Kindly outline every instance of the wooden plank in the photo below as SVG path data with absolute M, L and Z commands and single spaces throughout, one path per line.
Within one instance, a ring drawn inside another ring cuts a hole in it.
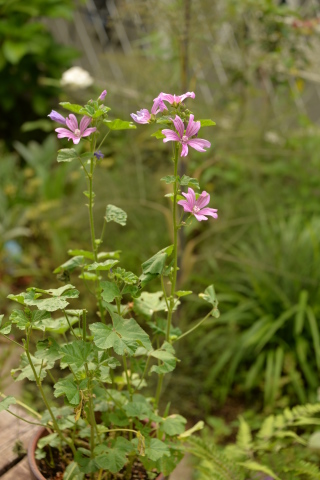
M 1 475 L 1 480 L 31 480 L 31 477 L 32 478 L 30 473 L 28 464 L 27 457 L 24 457 L 22 460 L 11 469 L 2 476 Z
M 27 450 L 29 441 L 35 432 L 39 427 L 25 422 L 13 416 L 6 411 L 2 411 L 0 414 L 0 453 L 1 451 L 0 460 L 0 472 L 4 469 L 18 458 L 17 454 L 13 450 L 17 441 L 21 441 L 25 449 Z M 25 410 L 20 407 L 13 405 L 9 407 L 13 412 L 31 421 L 35 421 L 33 418 L 25 414 Z

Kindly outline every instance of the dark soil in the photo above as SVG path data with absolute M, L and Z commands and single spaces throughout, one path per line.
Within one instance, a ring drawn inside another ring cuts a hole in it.
M 58 450 L 53 448 L 51 449 L 54 465 L 54 467 L 49 465 L 47 459 L 37 460 L 38 467 L 43 476 L 48 480 L 63 480 L 64 472 L 68 465 L 72 460 L 71 452 L 65 454 L 63 458 L 61 458 Z M 138 459 L 133 464 L 130 480 L 150 480 L 150 478 L 154 479 L 159 473 L 153 473 L 151 478 L 142 464 Z M 124 469 L 119 472 L 108 478 L 111 480 L 128 480 L 125 475 L 125 471 Z M 90 474 L 85 475 L 85 479 L 90 479 Z M 50 456 L 48 452 L 48 459 Z

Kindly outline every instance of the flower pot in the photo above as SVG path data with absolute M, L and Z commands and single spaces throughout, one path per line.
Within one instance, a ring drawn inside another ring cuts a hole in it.
M 35 457 L 35 453 L 37 446 L 38 441 L 47 434 L 47 430 L 43 427 L 38 429 L 34 435 L 31 440 L 28 446 L 28 462 L 32 480 L 47 480 L 41 473 L 38 467 Z M 164 474 L 160 474 L 155 480 L 165 480 Z

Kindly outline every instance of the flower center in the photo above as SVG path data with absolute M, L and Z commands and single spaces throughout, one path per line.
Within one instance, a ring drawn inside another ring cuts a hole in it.
M 75 129 L 74 134 L 78 137 L 80 137 L 81 133 L 82 132 L 78 129 Z
M 200 210 L 201 209 L 197 206 L 194 206 L 193 209 L 193 213 L 198 213 Z
M 182 140 L 182 142 L 186 143 L 188 141 L 188 137 L 185 135 L 183 135 Z

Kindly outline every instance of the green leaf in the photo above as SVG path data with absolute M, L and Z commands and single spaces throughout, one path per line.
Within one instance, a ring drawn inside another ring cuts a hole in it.
M 122 209 L 117 207 L 113 205 L 107 205 L 106 212 L 106 217 L 105 217 L 107 222 L 113 221 L 125 227 L 127 219 L 127 214 Z
M 170 372 L 174 370 L 176 365 L 176 358 L 174 355 L 174 350 L 172 346 L 168 342 L 164 342 L 163 346 L 159 349 L 155 350 L 150 353 L 150 357 L 151 356 L 159 360 L 160 360 L 160 365 L 155 365 L 150 368 L 150 373 L 155 372 L 159 374 L 165 374 Z
M 170 456 L 170 452 L 169 448 L 165 443 L 160 440 L 153 438 L 147 438 L 146 441 L 146 448 L 145 453 L 148 458 L 154 461 L 158 460 L 164 456 Z
M 179 179 L 179 177 L 178 176 L 170 175 L 163 177 L 159 180 L 164 181 L 165 181 L 166 184 L 171 184 L 177 182 L 175 181 Z
M 132 398 L 132 401 L 128 402 L 124 407 L 124 409 L 128 417 L 136 417 L 142 420 L 149 418 L 152 413 L 152 408 L 151 406 L 143 396 L 138 394 L 134 394 Z
M 151 135 L 151 136 L 156 138 L 157 139 L 162 139 L 167 137 L 162 133 L 162 129 L 160 129 L 158 130 L 152 134 Z
M 10 322 L 6 322 L 1 326 L 0 331 L 0 333 L 3 335 L 7 335 L 11 332 L 12 324 Z
M 0 412 L 8 409 L 10 405 L 15 404 L 16 404 L 16 401 L 14 397 L 12 396 L 7 396 L 7 397 L 0 401 Z
M 142 284 L 143 285 L 155 278 L 162 273 L 166 263 L 167 259 L 172 253 L 173 249 L 173 244 L 156 253 L 155 255 L 143 263 L 142 266 L 143 273 L 140 277 Z
M 99 280 L 99 276 L 93 273 L 87 272 L 83 272 L 77 277 L 79 278 L 88 281 L 95 281 Z
M 19 368 L 10 370 L 13 377 L 13 374 L 20 371 L 21 373 L 15 379 L 15 381 L 19 381 L 26 378 L 31 381 L 36 381 L 33 370 L 31 366 L 25 353 L 22 353 Z M 35 369 L 37 376 L 42 380 L 44 379 L 47 373 L 46 370 L 53 368 L 54 362 L 49 361 L 46 359 L 40 359 L 30 355 L 31 360 Z
M 134 450 L 133 445 L 126 439 L 118 436 L 112 448 L 110 448 L 103 444 L 96 447 L 95 453 L 99 455 L 95 458 L 96 463 L 99 467 L 112 473 L 116 473 L 120 471 L 128 461 L 126 455 Z
M 109 259 L 103 262 L 95 262 L 90 265 L 89 265 L 85 268 L 89 271 L 94 270 L 109 270 L 115 265 L 120 262 L 117 260 L 113 260 Z
M 65 109 L 74 113 L 80 113 L 83 108 L 83 106 L 76 104 L 72 104 L 69 102 L 60 102 L 59 104 Z
M 104 349 L 113 348 L 116 353 L 123 356 L 126 353 L 133 354 L 141 344 L 143 346 L 148 350 L 152 349 L 148 334 L 143 330 L 133 318 L 128 319 L 124 319 L 120 316 L 114 313 L 112 315 L 113 322 L 113 326 L 101 324 L 102 323 L 95 323 L 89 326 L 94 336 L 94 342 L 98 348 Z
M 62 379 L 57 382 L 54 386 L 55 391 L 54 392 L 54 396 L 57 398 L 65 394 L 67 398 L 69 403 L 73 405 L 78 405 L 80 402 L 80 390 L 77 384 L 72 380 L 66 379 Z
M 118 267 L 112 271 L 112 276 L 118 278 L 128 285 L 133 285 L 137 283 L 139 279 L 138 278 L 136 275 L 131 272 L 125 270 L 125 269 Z
M 63 480 L 83 480 L 84 478 L 84 473 L 81 472 L 77 463 L 73 461 L 67 467 L 64 473 Z
M 92 344 L 82 341 L 75 341 L 65 345 L 61 347 L 60 351 L 63 355 L 62 359 L 66 363 L 70 365 L 75 365 L 80 368 L 81 366 L 88 361 L 88 357 L 92 350 Z
M 87 264 L 84 260 L 84 256 L 74 256 L 74 257 L 70 259 L 66 262 L 58 267 L 52 273 L 56 274 L 60 273 L 64 271 L 73 271 L 75 268 L 84 266 Z
M 179 297 L 180 299 L 180 297 L 189 295 L 193 293 L 192 291 L 180 291 L 182 290 L 175 292 L 175 295 Z
M 46 311 L 38 311 L 30 312 L 28 316 L 24 311 L 20 310 L 13 310 L 10 316 L 10 320 L 21 330 L 25 330 L 28 326 L 32 325 L 32 328 L 40 330 L 45 331 L 45 327 L 43 321 L 47 319 L 51 319 L 50 313 Z
M 65 316 L 53 319 L 51 317 L 42 321 L 42 325 L 44 330 L 48 332 L 54 332 L 52 333 L 63 334 L 65 333 L 70 329 L 69 322 L 72 326 L 79 321 L 79 317 L 68 315 L 69 324 Z
M 58 152 L 57 162 L 71 162 L 71 161 L 76 159 L 79 157 L 75 149 L 59 149 Z
M 202 127 L 212 126 L 216 125 L 216 123 L 210 119 L 201 119 L 200 121 L 199 119 L 201 126 Z
M 159 311 L 163 311 L 167 309 L 166 303 L 163 297 L 163 291 L 159 292 L 151 293 L 147 292 L 143 292 L 139 298 L 135 299 L 134 304 L 134 310 L 137 314 L 141 314 L 150 319 L 154 313 Z
M 23 56 L 28 53 L 28 44 L 25 42 L 18 42 L 7 39 L 8 40 L 5 40 L 2 46 L 2 50 L 5 58 L 11 63 L 15 65 L 18 64 Z
M 137 128 L 132 122 L 128 121 L 124 121 L 120 119 L 116 119 L 114 120 L 103 120 L 103 123 L 107 125 L 107 127 L 111 130 L 120 130 L 135 129 Z
M 215 291 L 213 285 L 210 285 L 210 286 L 206 288 L 204 293 L 200 293 L 199 296 L 201 298 L 212 305 L 213 307 L 212 313 L 211 313 L 215 318 L 219 318 L 220 314 L 218 308 L 217 309 L 218 304 L 218 300 L 217 300 Z
M 247 469 L 249 470 L 261 472 L 266 474 L 270 476 L 275 480 L 281 480 L 270 468 L 264 465 L 258 464 L 260 463 L 253 461 L 249 460 L 245 462 L 239 462 L 238 465 L 242 466 Z
M 88 117 L 93 117 L 95 114 L 95 110 L 93 106 L 89 105 L 85 105 L 85 107 L 81 109 L 79 113 L 83 115 L 90 116 Z M 102 114 L 104 113 L 102 112 L 100 113 Z M 100 116 L 100 114 L 99 115 L 96 116 Z
M 62 353 L 60 351 L 60 345 L 52 338 L 50 337 L 42 341 L 38 341 L 37 344 L 37 350 L 35 354 L 35 357 L 39 359 L 44 359 L 50 362 L 54 362 L 62 357 Z
M 197 431 L 202 430 L 204 427 L 204 422 L 202 421 L 198 421 L 195 425 L 186 431 L 179 435 L 179 439 L 182 439 L 187 438 Z
M 42 295 L 40 294 L 35 294 L 35 292 L 33 291 L 29 291 L 27 292 L 22 292 L 18 294 L 9 294 L 7 297 L 7 298 L 23 305 L 27 304 L 26 301 L 34 300 L 35 299 L 40 297 Z
M 102 297 L 107 303 L 111 303 L 116 297 L 121 297 L 121 294 L 119 289 L 117 285 L 113 282 L 105 281 L 99 282 L 102 289 Z
M 185 425 L 187 421 L 185 418 L 180 415 L 174 414 L 169 416 L 164 420 L 164 421 L 161 426 L 161 430 L 163 430 L 167 435 L 171 436 L 178 435 L 182 434 L 185 430 Z
M 68 254 L 71 256 L 75 257 L 78 256 L 87 258 L 91 260 L 94 260 L 94 255 L 92 252 L 80 249 L 77 249 L 73 250 L 68 250 Z
M 180 181 L 180 184 L 183 186 L 187 185 L 188 186 L 194 188 L 200 189 L 199 183 L 197 179 L 190 177 L 186 175 L 183 175 Z

